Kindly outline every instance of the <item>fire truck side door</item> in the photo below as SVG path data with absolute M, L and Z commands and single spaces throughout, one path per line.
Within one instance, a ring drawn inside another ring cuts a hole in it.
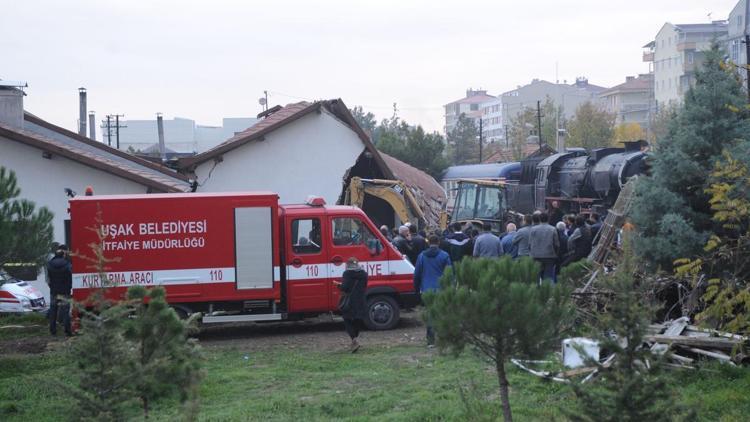
M 324 228 L 326 221 L 318 216 L 298 216 L 287 219 L 288 249 L 286 267 L 288 312 L 325 311 L 329 309 L 328 305 L 329 287 L 330 281 L 328 269 L 328 259 L 327 240 L 323 237 L 327 234 Z
M 332 241 L 330 252 L 330 275 L 332 280 L 341 281 L 346 265 L 346 261 L 351 257 L 355 257 L 360 262 L 360 266 L 368 272 L 368 286 L 386 281 L 389 273 L 389 264 L 385 247 L 367 224 L 358 216 L 330 216 L 329 220 L 331 229 Z M 333 308 L 337 305 L 340 294 L 339 288 L 332 286 L 329 305 Z

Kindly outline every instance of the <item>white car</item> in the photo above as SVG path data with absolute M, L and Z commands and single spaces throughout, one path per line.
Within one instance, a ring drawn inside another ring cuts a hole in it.
M 42 293 L 37 289 L 26 282 L 17 279 L 10 276 L 7 272 L 0 270 L 0 313 L 14 313 L 43 312 L 47 310 L 48 306 Z

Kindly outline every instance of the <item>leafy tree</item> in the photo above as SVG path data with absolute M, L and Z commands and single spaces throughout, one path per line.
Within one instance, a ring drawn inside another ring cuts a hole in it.
M 468 117 L 463 113 L 461 113 L 453 129 L 447 136 L 448 151 L 448 155 L 453 165 L 471 164 L 475 164 L 479 162 L 479 134 L 477 125 L 473 119 Z
M 448 349 L 458 356 L 468 344 L 487 357 L 494 363 L 499 386 L 504 418 L 507 422 L 512 420 L 505 364 L 513 356 L 533 358 L 542 357 L 557 345 L 562 332 L 570 326 L 572 312 L 567 289 L 561 285 L 539 284 L 539 265 L 529 258 L 513 260 L 509 257 L 498 259 L 464 260 L 458 263 L 441 278 L 441 291 L 427 293 L 424 297 L 428 315 L 438 335 L 438 346 L 442 349 Z
M 30 263 L 40 266 L 44 264 L 53 238 L 53 229 L 52 225 L 53 215 L 46 207 L 42 207 L 37 210 L 33 202 L 19 198 L 21 191 L 18 186 L 16 176 L 13 171 L 0 166 L 0 268 L 3 264 L 11 262 Z
M 519 160 L 523 159 L 524 147 L 529 141 L 529 136 L 537 136 L 537 123 L 536 110 L 530 107 L 526 107 L 515 116 L 510 119 L 508 135 L 509 139 L 509 145 L 514 159 Z
M 356 106 L 350 110 L 351 113 L 361 128 L 372 138 L 375 132 L 377 125 L 377 121 L 374 114 L 370 112 L 365 112 L 362 106 Z M 377 142 L 374 138 L 372 142 Z
M 710 197 L 706 190 L 709 185 L 708 177 L 715 162 L 721 158 L 722 150 L 750 137 L 750 121 L 747 117 L 747 101 L 736 75 L 723 65 L 721 49 L 715 44 L 706 52 L 703 68 L 696 71 L 696 84 L 687 92 L 682 106 L 670 124 L 668 134 L 660 140 L 651 160 L 652 176 L 640 178 L 636 191 L 636 195 L 632 210 L 632 216 L 640 234 L 635 243 L 637 253 L 651 262 L 670 268 L 674 260 L 680 257 L 692 257 L 699 253 L 713 225 L 711 220 Z
M 668 134 L 671 120 L 674 119 L 677 113 L 677 108 L 672 103 L 669 106 L 663 107 L 651 116 L 649 126 L 650 124 L 650 132 L 647 141 L 656 146 L 660 140 L 665 138 Z
M 725 152 L 724 159 L 716 164 L 710 178 L 711 184 L 707 190 L 711 196 L 710 200 L 714 221 L 718 226 L 711 235 L 704 248 L 704 253 L 694 259 L 681 259 L 676 261 L 676 272 L 678 276 L 692 276 L 695 288 L 701 274 L 707 279 L 707 286 L 702 297 L 704 308 L 695 318 L 703 324 L 736 333 L 750 334 L 750 165 L 750 142 L 743 146 L 745 151 L 738 150 L 734 153 Z
M 579 106 L 573 118 L 569 121 L 567 126 L 568 134 L 566 145 L 573 147 L 583 147 L 588 149 L 600 147 L 606 147 L 611 145 L 615 117 L 614 114 L 610 113 L 595 106 L 592 102 L 588 101 Z
M 521 111 L 510 119 L 508 135 L 509 137 L 509 144 L 514 159 L 519 160 L 523 159 L 524 146 L 529 142 L 529 136 L 538 136 L 538 124 L 537 111 L 535 107 L 526 107 Z M 562 108 L 555 105 L 551 98 L 547 97 L 541 108 L 542 116 L 542 141 L 553 148 L 557 147 L 556 142 L 557 126 L 564 127 L 565 123 L 562 119 L 559 123 L 556 119 L 559 113 L 560 118 L 564 119 Z M 538 138 L 535 142 L 538 144 Z
M 196 387 L 199 380 L 200 370 L 196 345 L 187 338 L 187 326 L 166 302 L 165 291 L 161 286 L 147 290 L 141 286 L 135 286 L 128 289 L 128 298 L 133 304 L 134 308 L 132 317 L 124 321 L 124 330 L 125 338 L 134 344 L 136 353 L 134 361 L 134 372 L 138 375 L 134 378 L 133 387 L 141 401 L 144 417 L 148 417 L 150 404 L 156 399 L 178 393 L 183 403 L 195 399 Z
M 593 384 L 572 384 L 578 400 L 576 412 L 569 415 L 574 421 L 618 421 L 671 421 L 692 416 L 676 404 L 672 390 L 661 374 L 662 357 L 652 353 L 651 349 L 642 345 L 654 312 L 654 307 L 646 299 L 646 292 L 632 277 L 636 269 L 634 253 L 629 252 L 629 242 L 626 238 L 624 257 L 613 277 L 602 282 L 611 291 L 613 298 L 608 304 L 607 313 L 601 314 L 593 329 L 598 335 L 600 347 L 616 355 L 610 366 L 606 367 L 593 360 L 589 364 L 598 366 L 599 376 Z
M 615 127 L 613 133 L 613 142 L 614 144 L 645 139 L 645 133 L 639 124 L 634 122 L 628 123 L 623 123 Z
M 426 133 L 421 126 L 413 127 L 397 118 L 384 121 L 379 127 L 381 137 L 376 148 L 429 174 L 438 180 L 448 165 L 447 161 L 443 155 L 443 151 L 445 146 L 443 137 L 437 133 Z

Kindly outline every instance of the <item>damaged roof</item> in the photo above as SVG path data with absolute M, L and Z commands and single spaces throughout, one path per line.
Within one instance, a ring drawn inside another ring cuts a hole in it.
M 190 183 L 187 177 L 176 172 L 164 166 L 136 157 L 52 124 L 26 111 L 24 117 L 24 129 L 0 123 L 0 136 L 59 155 L 83 164 L 118 176 L 149 187 L 159 192 L 190 192 Z
M 427 217 L 427 220 L 434 224 L 439 220 L 440 213 L 443 205 L 446 201 L 446 194 L 443 188 L 433 177 L 426 173 L 387 154 L 380 152 L 386 164 L 393 173 L 395 179 L 401 180 L 405 184 L 411 189 L 420 206 Z

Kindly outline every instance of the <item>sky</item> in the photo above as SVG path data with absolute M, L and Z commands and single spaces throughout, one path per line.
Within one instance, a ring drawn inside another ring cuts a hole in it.
M 652 40 L 664 23 L 698 23 L 727 18 L 737 0 L 537 0 L 453 1 L 431 0 L 266 1 L 66 0 L 4 1 L 0 15 L 0 79 L 28 81 L 25 109 L 60 126 L 76 131 L 78 115 L 78 87 L 88 88 L 88 109 L 96 112 L 99 122 L 107 114 L 125 114 L 124 119 L 153 119 L 158 111 L 166 118 L 188 117 L 203 125 L 220 125 L 222 117 L 253 117 L 262 110 L 258 100 L 267 90 L 271 106 L 306 100 L 341 98 L 350 108 L 359 105 L 379 118 L 391 117 L 395 102 L 399 118 L 440 132 L 443 124 L 443 105 L 463 97 L 467 88 L 484 89 L 495 95 L 538 79 L 569 81 L 584 75 L 590 83 L 609 87 L 624 82 L 626 76 L 649 71 L 642 59 L 643 45 Z

